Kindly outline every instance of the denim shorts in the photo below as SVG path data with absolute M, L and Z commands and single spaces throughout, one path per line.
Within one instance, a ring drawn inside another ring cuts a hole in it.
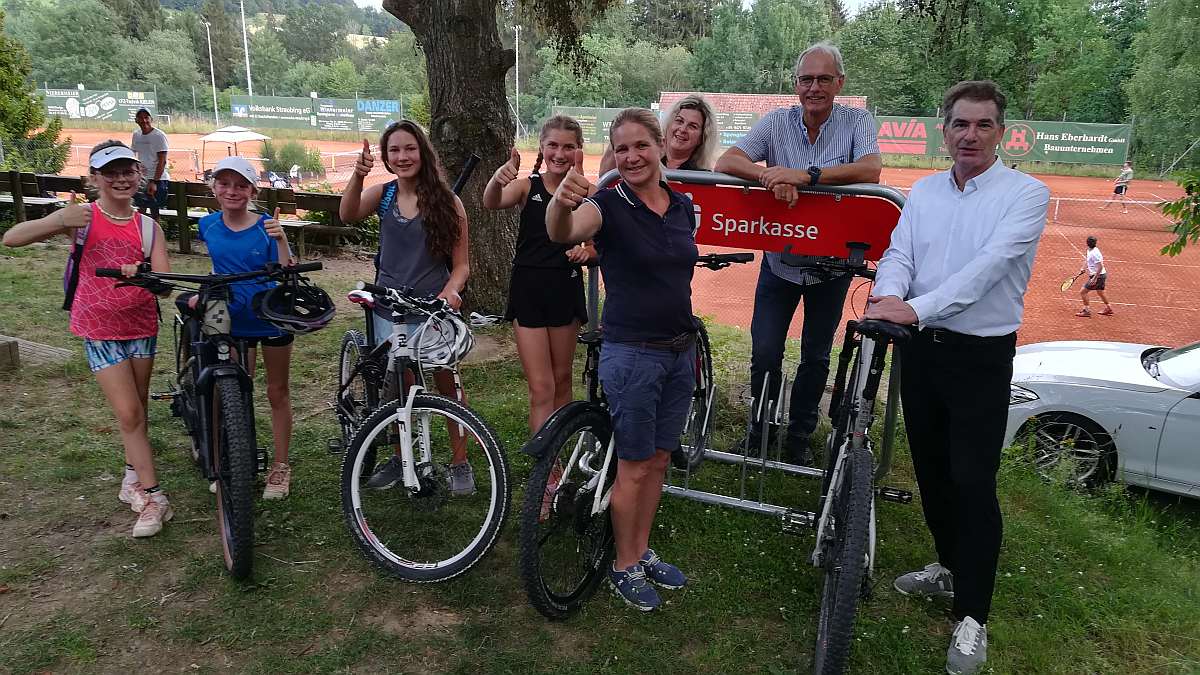
M 154 197 L 150 197 L 148 193 L 143 190 L 138 192 L 134 195 L 134 203 L 139 208 L 149 208 L 154 204 L 160 209 L 165 207 L 168 201 L 169 187 L 169 181 L 165 180 L 161 180 L 157 182 L 157 188 Z
M 614 342 L 604 342 L 599 363 L 599 377 L 610 407 L 614 427 L 616 454 L 621 459 L 637 461 L 649 459 L 659 450 L 670 452 L 678 449 L 695 386 L 695 345 L 681 353 Z
M 84 339 L 84 348 L 90 370 L 96 372 L 108 367 L 116 365 L 128 359 L 152 359 L 156 352 L 156 336 L 146 338 L 123 340 L 100 340 Z

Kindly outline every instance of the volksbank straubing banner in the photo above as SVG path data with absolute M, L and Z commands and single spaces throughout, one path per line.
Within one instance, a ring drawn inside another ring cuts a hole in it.
M 231 114 L 235 121 L 243 126 L 254 128 L 308 128 L 327 131 L 381 132 L 391 120 L 399 116 L 399 101 L 391 100 L 248 96 L 231 96 Z
M 1126 160 L 1131 138 L 1131 125 L 1017 120 L 1009 120 L 998 152 L 1005 161 L 1041 161 L 1095 164 L 1121 164 Z M 882 153 L 933 156 L 948 156 L 942 132 L 943 119 L 924 117 L 895 117 L 881 116 L 876 118 L 879 146 Z
M 37 89 L 38 93 L 43 96 L 45 109 L 48 115 L 61 117 L 68 120 L 76 120 L 80 119 L 128 122 L 133 123 L 137 110 L 144 107 L 153 114 L 157 112 L 154 92 L 65 89 Z

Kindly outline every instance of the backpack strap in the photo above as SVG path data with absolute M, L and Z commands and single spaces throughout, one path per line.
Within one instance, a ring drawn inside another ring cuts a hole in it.
M 72 250 L 69 256 L 64 276 L 64 300 L 62 310 L 70 311 L 79 282 L 80 266 L 85 244 L 90 230 L 90 219 L 88 225 L 82 228 L 77 228 L 75 232 Z
M 153 248 L 157 233 L 156 222 L 152 219 L 146 217 L 138 211 L 141 243 L 142 241 L 143 262 L 149 262 Z
M 395 200 L 398 186 L 398 181 L 394 180 L 385 186 L 377 208 L 377 214 L 380 220 L 380 241 L 382 238 L 382 222 L 385 216 L 391 208 Z M 374 265 L 376 272 L 375 280 L 377 283 L 381 257 L 381 250 L 377 250 L 374 259 Z

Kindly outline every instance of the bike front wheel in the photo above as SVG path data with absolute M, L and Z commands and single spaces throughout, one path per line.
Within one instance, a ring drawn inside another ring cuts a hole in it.
M 257 450 L 249 418 L 250 404 L 236 375 L 220 375 L 214 380 L 213 397 L 211 459 L 217 479 L 217 515 L 226 569 L 235 579 L 244 579 L 250 575 L 252 568 L 254 479 L 257 461 Z
M 354 541 L 365 558 L 383 570 L 412 583 L 445 581 L 468 570 L 494 547 L 508 511 L 511 494 L 508 461 L 494 432 L 474 411 L 449 398 L 419 393 L 413 400 L 410 425 L 404 425 L 404 405 L 391 401 L 372 413 L 359 428 L 342 462 L 341 494 L 344 519 Z M 369 485 L 377 451 L 380 457 L 379 473 L 395 469 L 403 464 L 396 453 L 402 434 L 411 434 L 416 486 L 406 486 L 398 470 L 391 474 L 396 481 L 377 481 L 375 489 Z M 460 479 L 452 484 L 452 473 L 461 476 L 463 470 L 454 466 L 464 452 L 473 477 L 473 492 L 467 493 Z
M 378 396 L 372 389 L 367 376 L 361 369 L 355 373 L 367 350 L 366 338 L 359 330 L 348 330 L 343 336 L 339 355 L 338 372 L 338 399 L 335 403 L 342 436 L 342 448 L 348 447 L 355 432 L 376 404 Z
M 709 437 L 712 408 L 715 397 L 715 386 L 713 378 L 711 349 L 707 332 L 700 320 L 695 318 L 698 327 L 694 365 L 696 382 L 679 448 L 672 453 L 672 463 L 678 470 L 695 471 L 702 461 Z
M 866 449 L 848 449 L 838 476 L 831 484 L 828 496 L 829 512 L 825 527 L 818 533 L 824 577 L 814 657 L 814 673 L 821 675 L 839 675 L 844 672 L 848 660 L 858 605 L 865 592 L 869 564 L 868 555 L 870 522 L 873 497 L 872 477 L 873 465 L 872 454 Z
M 615 458 L 606 476 L 598 478 L 612 433 L 610 417 L 595 407 L 579 407 L 556 422 L 556 429 L 550 430 L 544 453 L 532 469 L 526 488 L 519 533 L 521 576 L 531 604 L 547 618 L 559 620 L 566 619 L 583 605 L 601 582 L 613 558 L 613 535 L 607 507 L 593 514 L 597 491 L 603 494 L 611 484 L 616 472 Z

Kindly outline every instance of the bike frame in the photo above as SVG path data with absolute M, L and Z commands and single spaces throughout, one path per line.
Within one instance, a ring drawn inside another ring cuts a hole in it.
M 786 424 L 788 380 L 785 376 L 780 383 L 780 393 L 772 406 L 766 394 L 758 397 L 761 406 L 755 417 L 762 429 L 763 444 L 754 455 L 747 451 L 738 453 L 706 448 L 703 458 L 719 462 L 742 466 L 742 474 L 738 496 L 725 495 L 692 488 L 686 474 L 682 486 L 671 480 L 674 471 L 668 472 L 668 482 L 663 486 L 664 493 L 704 503 L 725 506 L 778 518 L 784 531 L 795 532 L 815 526 L 820 515 L 786 506 L 767 503 L 763 498 L 767 470 L 823 480 L 827 471 L 818 467 L 806 467 L 769 459 L 767 455 L 768 423 Z M 897 360 L 893 360 L 889 378 L 889 387 L 881 446 L 876 466 L 875 478 L 879 479 L 889 471 L 893 454 L 896 413 L 899 403 L 899 375 Z M 721 173 L 663 169 L 664 179 L 675 184 L 673 188 L 686 192 L 688 185 L 723 186 L 741 187 L 744 191 L 764 189 L 757 183 Z M 799 187 L 802 200 L 804 194 L 831 195 L 838 200 L 848 196 L 884 199 L 902 209 L 905 200 L 902 194 L 891 188 L 874 183 L 840 186 Z M 587 297 L 590 323 L 599 319 L 591 309 L 599 305 L 599 276 L 588 270 Z M 759 469 L 758 499 L 747 498 L 747 476 L 749 469 Z M 620 180 L 619 172 L 612 170 L 600 177 L 597 188 L 610 187 Z M 861 251 L 850 245 L 847 252 L 847 259 L 861 261 Z

